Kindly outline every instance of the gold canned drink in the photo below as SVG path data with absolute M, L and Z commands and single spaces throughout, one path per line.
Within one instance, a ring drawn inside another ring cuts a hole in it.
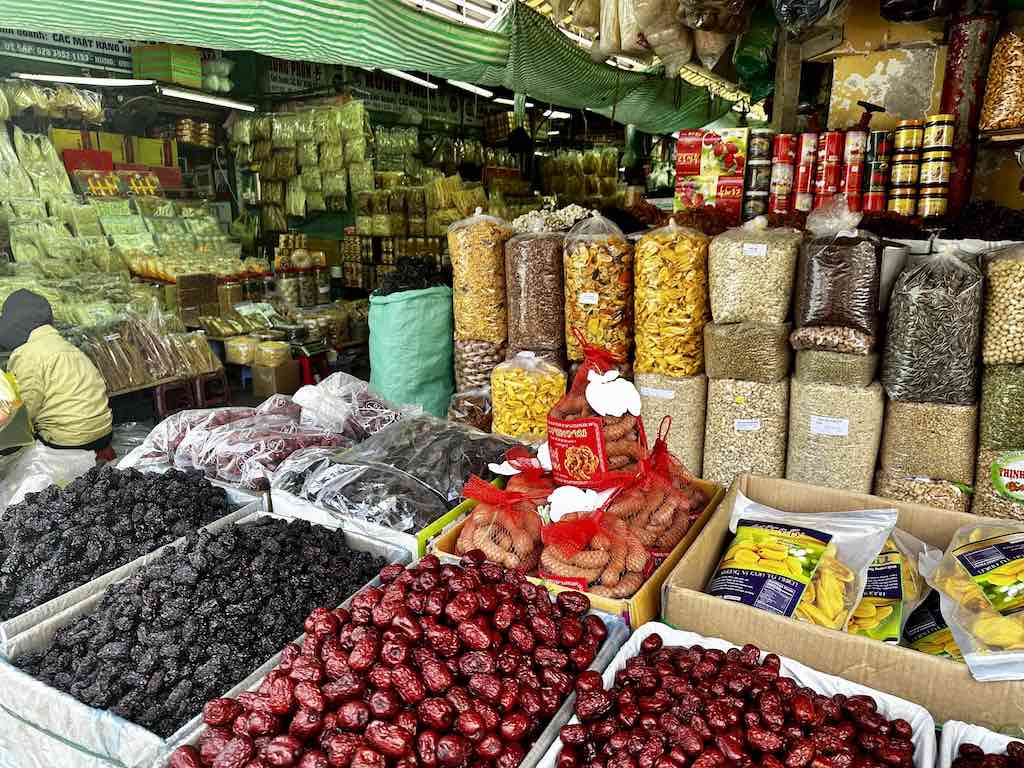
M 923 147 L 924 129 L 923 121 L 917 120 L 904 120 L 897 123 L 894 132 L 894 148 L 896 153 L 919 150 Z
M 917 205 L 916 193 L 912 192 L 897 191 L 890 193 L 887 203 L 887 211 L 906 216 L 914 216 Z
M 927 150 L 952 148 L 954 135 L 954 114 L 936 114 L 927 116 L 925 123 L 923 138 L 923 147 Z
M 952 151 L 926 151 L 923 156 L 920 167 L 919 180 L 921 185 L 947 184 L 950 180 L 952 165 Z
M 890 182 L 894 185 L 915 184 L 919 181 L 920 163 L 920 157 L 919 153 L 905 153 L 894 155 L 890 170 Z
M 948 209 L 948 187 L 940 186 L 931 186 L 929 187 L 922 187 L 920 191 L 920 197 L 917 203 L 917 212 L 918 216 L 925 218 L 945 215 Z

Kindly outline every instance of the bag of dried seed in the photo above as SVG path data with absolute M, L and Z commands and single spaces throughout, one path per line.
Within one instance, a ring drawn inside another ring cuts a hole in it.
M 1024 125 L 1024 32 L 1020 29 L 1010 29 L 1001 36 L 994 47 L 988 70 L 988 76 L 979 124 L 979 128 L 986 131 L 1018 128 Z
M 897 279 L 889 303 L 888 328 L 881 379 L 890 400 L 970 405 L 977 402 L 977 361 L 982 309 L 982 276 L 977 267 L 962 260 L 955 249 L 945 249 L 904 269 Z
M 661 373 L 673 376 L 689 376 L 703 371 L 703 330 L 710 317 L 707 283 L 708 238 L 698 231 L 677 226 L 671 219 L 669 225 L 644 235 L 637 244 L 635 258 L 636 371 Z
M 985 327 L 982 342 L 982 358 L 986 365 L 1013 363 L 1024 363 L 1024 294 L 1020 287 L 1024 284 L 1024 247 L 1015 246 L 1010 248 L 990 254 L 986 259 Z
M 536 229 L 512 237 L 505 245 L 505 270 L 508 305 L 508 341 L 511 349 L 541 351 L 558 351 L 565 347 L 565 335 L 563 265 L 564 234 L 544 231 L 539 221 Z
M 1000 366 L 986 366 L 983 372 L 980 426 L 980 445 L 986 448 L 1002 450 L 1024 448 L 1024 366 L 998 365 Z
M 883 469 L 905 475 L 935 478 L 968 485 L 973 484 L 977 439 L 977 406 L 891 401 L 887 405 L 880 455 L 880 464 Z
M 710 379 L 735 379 L 768 383 L 780 381 L 788 375 L 792 353 L 789 343 L 790 327 L 789 323 L 775 324 L 752 322 L 727 324 L 709 323 L 704 330 L 704 352 L 706 373 Z
M 619 359 L 628 359 L 633 340 L 633 276 L 634 250 L 614 223 L 594 212 L 592 216 L 577 223 L 566 236 L 564 254 L 564 276 L 566 339 L 568 356 L 571 361 L 583 360 L 583 349 L 571 330 L 577 328 L 588 344 L 603 348 Z
M 763 476 L 781 478 L 785 475 L 790 383 L 788 379 L 767 383 L 729 379 L 710 379 L 708 387 L 707 417 L 704 443 L 703 478 L 728 489 L 736 476 L 745 472 Z
M 447 233 L 453 276 L 453 297 L 456 340 L 475 340 L 501 345 L 507 338 L 507 316 L 505 286 L 504 245 L 513 233 L 503 220 L 483 214 L 478 207 L 475 215 L 452 224 Z
M 705 420 L 708 379 L 704 374 L 688 377 L 673 377 L 650 373 L 638 373 L 634 379 L 641 397 L 641 411 L 645 431 L 654 435 L 666 416 L 671 418 L 673 426 L 666 439 L 669 451 L 697 476 L 702 477 L 702 459 L 704 451 Z
M 874 495 L 885 498 L 963 513 L 969 513 L 971 504 L 971 489 L 965 485 L 926 477 L 902 475 L 898 473 L 881 470 L 876 475 L 874 490 Z
M 492 432 L 499 434 L 515 437 L 528 441 L 545 439 L 548 413 L 565 394 L 566 376 L 561 369 L 539 359 L 531 352 L 522 352 L 514 358 L 495 367 L 491 376 L 491 397 L 493 408 Z
M 867 387 L 874 380 L 879 361 L 879 355 L 875 353 L 863 355 L 813 349 L 796 351 L 794 377 L 805 382 L 831 384 L 842 386 Z

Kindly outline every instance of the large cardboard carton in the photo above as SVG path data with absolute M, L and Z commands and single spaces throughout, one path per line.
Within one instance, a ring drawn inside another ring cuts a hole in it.
M 300 385 L 300 366 L 298 361 L 291 360 L 276 366 L 252 365 L 254 395 L 263 398 L 276 394 L 292 395 L 297 391 Z
M 202 89 L 202 67 L 200 51 L 195 47 L 169 44 L 156 44 L 135 47 L 133 51 L 133 76 L 140 79 L 153 79 L 161 82 L 172 83 L 195 89 Z
M 749 642 L 816 668 L 921 704 L 939 721 L 955 719 L 998 728 L 1024 723 L 1024 682 L 976 682 L 963 664 L 862 637 L 829 630 L 705 594 L 704 590 L 730 537 L 729 521 L 737 489 L 755 501 L 790 512 L 808 514 L 809 522 L 815 513 L 877 508 L 896 508 L 899 527 L 935 547 L 945 550 L 957 528 L 980 521 L 976 516 L 898 502 L 869 495 L 743 474 L 736 481 L 707 525 L 680 560 L 665 586 L 663 620 L 675 627 L 725 639 L 738 644 Z
M 587 593 L 593 608 L 622 617 L 635 630 L 644 624 L 657 618 L 661 609 L 661 598 L 662 588 L 676 564 L 698 536 L 702 528 L 712 517 L 724 495 L 724 489 L 714 484 L 698 479 L 697 484 L 709 500 L 702 514 L 693 524 L 679 543 L 655 569 L 637 592 L 630 598 L 613 598 Z M 456 543 L 463 524 L 458 524 L 435 541 L 434 549 L 438 554 L 457 559 Z M 531 577 L 531 581 L 546 588 L 553 593 L 573 590 L 550 580 Z

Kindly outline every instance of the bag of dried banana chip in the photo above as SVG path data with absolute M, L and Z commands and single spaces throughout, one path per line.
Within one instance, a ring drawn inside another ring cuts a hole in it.
M 895 508 L 829 513 L 791 513 L 771 508 L 753 501 L 737 491 L 729 527 L 734 535 L 706 589 L 709 594 L 836 630 L 845 630 L 853 609 L 863 597 L 869 567 L 892 534 L 898 516 Z

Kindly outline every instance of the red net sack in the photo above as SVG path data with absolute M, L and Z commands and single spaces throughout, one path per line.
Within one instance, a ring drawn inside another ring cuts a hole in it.
M 478 502 L 464 524 L 456 543 L 456 550 L 460 555 L 479 548 L 490 561 L 509 568 L 531 572 L 538 564 L 542 522 L 536 508 L 547 496 L 549 490 L 537 490 L 526 492 L 499 489 L 475 475 L 471 475 L 463 490 L 464 497 Z
M 584 359 L 575 376 L 570 390 L 548 414 L 548 446 L 551 458 L 553 480 L 558 484 L 590 487 L 594 478 L 604 476 L 610 471 L 635 472 L 641 455 L 642 422 L 639 417 L 639 394 L 635 413 L 628 411 L 620 415 L 602 415 L 594 408 L 588 395 L 591 372 L 602 376 L 618 370 L 617 365 L 622 362 L 605 349 L 588 344 L 582 334 L 576 329 L 572 330 L 583 349 Z M 631 382 L 618 378 L 615 383 L 635 390 Z
M 511 476 L 506 485 L 506 491 L 529 494 L 531 498 L 539 496 L 544 499 L 555 489 L 555 484 L 538 459 L 532 456 L 528 449 L 522 446 L 517 446 L 510 449 L 506 454 L 506 461 L 518 474 Z

